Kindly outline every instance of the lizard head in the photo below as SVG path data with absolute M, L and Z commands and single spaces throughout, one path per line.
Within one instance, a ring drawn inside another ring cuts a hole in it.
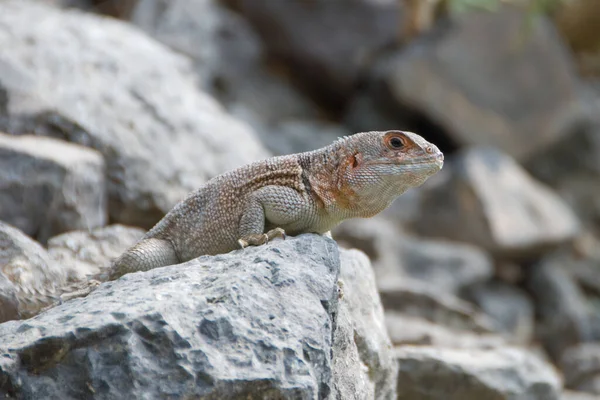
M 343 185 L 349 188 L 360 198 L 379 196 L 383 202 L 391 201 L 408 189 L 422 184 L 431 176 L 442 168 L 444 159 L 442 152 L 434 145 L 415 133 L 394 130 L 394 131 L 359 133 L 351 136 L 347 139 L 349 153 L 343 175 Z

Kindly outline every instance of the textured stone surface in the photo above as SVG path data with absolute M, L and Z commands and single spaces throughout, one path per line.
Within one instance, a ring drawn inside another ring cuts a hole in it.
M 438 185 L 432 186 L 423 195 L 419 218 L 414 227 L 417 231 L 423 234 L 463 241 L 478 245 L 500 257 L 520 257 L 538 255 L 552 247 L 571 239 L 579 232 L 580 222 L 568 205 L 549 188 L 533 179 L 510 157 L 493 148 L 485 147 L 476 147 L 460 152 L 444 169 L 438 176 Z
M 104 160 L 98 152 L 84 147 L 53 139 L 31 136 L 16 137 L 0 133 L 0 219 L 18 228 L 27 234 L 44 242 L 51 236 L 74 229 L 91 229 L 105 224 L 107 215 L 105 168 Z
M 398 399 L 415 400 L 480 400 L 484 399 L 513 400 L 560 400 L 561 381 L 551 366 L 526 350 L 511 348 L 485 350 L 465 349 L 461 350 L 406 346 L 396 349 L 395 354 L 399 363 Z
M 349 354 L 339 345 L 334 345 L 334 349 L 340 356 L 334 358 L 334 369 L 342 373 L 360 374 L 359 378 L 352 376 L 346 385 L 339 385 L 347 391 L 338 391 L 340 398 L 373 399 L 395 399 L 397 372 L 397 366 L 392 356 L 391 342 L 386 330 L 382 305 L 378 294 L 373 271 L 368 257 L 363 253 L 356 250 L 341 250 L 341 259 L 340 290 L 342 294 L 339 304 L 336 339 L 346 340 L 351 348 L 356 347 L 359 359 L 359 368 L 352 370 L 356 364 L 344 360 L 340 355 Z M 367 382 L 370 390 L 362 394 L 355 392 L 353 386 L 361 382 Z M 348 322 L 343 320 L 349 317 Z M 374 390 L 369 387 L 374 385 Z
M 112 225 L 88 231 L 73 231 L 51 238 L 48 243 L 48 255 L 56 262 L 69 272 L 69 278 L 78 280 L 83 279 L 87 276 L 97 274 L 109 267 L 112 260 L 116 258 L 131 246 L 135 244 L 143 235 L 144 231 L 138 228 L 116 225 Z
M 26 399 L 53 398 L 80 398 L 92 395 L 101 398 L 180 398 L 204 396 L 208 398 L 305 399 L 336 398 L 338 393 L 351 393 L 356 388 L 368 397 L 344 397 L 349 398 L 374 398 L 373 391 L 380 391 L 383 398 L 393 398 L 393 367 L 384 345 L 389 342 L 384 332 L 376 332 L 376 326 L 382 326 L 381 309 L 375 293 L 367 293 L 371 300 L 363 304 L 361 296 L 372 289 L 373 283 L 350 282 L 369 265 L 362 256 L 349 252 L 342 257 L 344 264 L 349 262 L 345 279 L 348 284 L 348 298 L 339 299 L 340 256 L 334 241 L 315 235 L 303 236 L 214 257 L 201 257 L 185 264 L 157 269 L 144 273 L 129 274 L 114 282 L 105 283 L 87 297 L 69 301 L 26 321 L 0 324 L 0 347 L 9 350 L 0 356 L 0 394 Z M 355 374 L 363 381 L 350 380 L 348 374 Z
M 4 318 L 0 322 L 18 317 L 25 318 L 35 314 L 41 307 L 48 305 L 29 301 L 29 297 L 41 291 L 50 292 L 64 285 L 68 277 L 68 272 L 51 259 L 44 248 L 17 229 L 0 221 L 0 284 L 2 288 L 0 316 Z
M 54 136 L 95 148 L 103 154 L 107 164 L 110 217 L 112 221 L 149 228 L 178 201 L 213 176 L 267 155 L 249 127 L 229 115 L 207 94 L 197 89 L 197 81 L 191 61 L 151 39 L 136 29 L 121 22 L 73 10 L 65 11 L 25 1 L 1 0 L 0 5 L 0 46 L 3 50 L 0 60 L 0 87 L 7 102 L 5 107 L 0 107 L 0 128 L 12 133 L 32 133 Z
M 569 134 L 580 123 L 587 123 L 571 58 L 552 24 L 543 17 L 536 18 L 525 34 L 526 14 L 509 7 L 495 12 L 473 12 L 454 18 L 451 23 L 438 25 L 434 34 L 413 42 L 406 48 L 379 63 L 374 74 L 378 83 L 386 89 L 387 96 L 382 100 L 382 108 L 395 105 L 400 111 L 408 107 L 417 111 L 444 129 L 458 145 L 491 145 L 520 159 L 525 159 Z

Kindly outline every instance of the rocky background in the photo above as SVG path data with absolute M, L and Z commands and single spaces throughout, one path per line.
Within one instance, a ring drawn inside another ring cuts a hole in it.
M 412 0 L 0 0 L 0 322 L 0 397 L 36 399 L 133 398 L 374 399 L 600 399 L 600 10 L 600 3 L 587 0 L 522 1 Z M 39 293 L 77 284 L 102 270 L 188 193 L 213 176 L 259 158 L 317 148 L 358 130 L 414 130 L 438 145 L 447 156 L 445 168 L 422 187 L 407 193 L 379 217 L 345 222 L 333 235 L 344 251 L 328 238 L 307 235 L 217 257 L 203 257 L 180 266 L 131 275 L 102 285 L 87 298 L 73 300 L 40 313 Z

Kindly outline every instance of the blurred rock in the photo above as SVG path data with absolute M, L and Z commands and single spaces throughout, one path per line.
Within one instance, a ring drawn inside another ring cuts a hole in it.
M 572 134 L 556 142 L 542 153 L 531 158 L 526 165 L 529 171 L 537 178 L 551 186 L 566 200 L 587 224 L 600 224 L 600 172 L 600 87 L 594 89 L 592 85 L 586 82 L 587 91 L 586 102 L 589 114 L 593 116 L 593 123 L 583 126 Z
M 459 152 L 446 166 L 437 178 L 438 185 L 429 187 L 423 195 L 418 222 L 413 228 L 421 234 L 468 242 L 482 247 L 500 258 L 516 258 L 536 256 L 557 245 L 573 238 L 580 230 L 579 222 L 571 209 L 551 190 L 533 179 L 511 158 L 492 148 L 478 147 Z
M 0 283 L 10 291 L 2 293 L 2 309 L 0 315 L 4 317 L 0 322 L 17 317 L 27 318 L 35 314 L 43 307 L 50 304 L 50 299 L 39 298 L 42 303 L 38 301 L 38 292 L 52 292 L 57 290 L 67 282 L 68 272 L 51 259 L 44 248 L 16 228 L 0 221 Z M 18 306 L 15 314 L 15 303 Z M 49 300 L 45 304 L 43 300 Z
M 583 111 L 572 60 L 553 25 L 542 16 L 527 22 L 527 12 L 520 12 L 515 8 L 507 7 L 495 12 L 475 12 L 462 14 L 447 24 L 440 24 L 428 35 L 412 42 L 408 47 L 383 59 L 373 71 L 374 94 L 382 108 L 394 107 L 398 110 L 411 110 L 426 117 L 443 128 L 458 145 L 492 145 L 519 159 L 526 159 L 534 153 L 540 152 L 559 139 L 568 135 L 575 126 L 586 121 L 587 117 Z
M 348 298 L 344 307 L 338 300 L 338 275 L 340 271 L 340 255 L 334 241 L 315 235 L 303 236 L 213 257 L 201 257 L 186 264 L 127 275 L 116 281 L 104 284 L 87 297 L 67 302 L 28 321 L 0 324 L 0 348 L 7 349 L 0 362 L 3 371 L 0 392 L 18 398 L 79 398 L 88 396 L 115 398 L 285 398 L 338 398 L 338 393 L 349 393 L 356 387 L 373 399 L 377 390 L 383 390 L 383 396 L 394 382 L 390 372 L 365 368 L 387 368 L 381 357 L 385 349 L 379 346 L 388 341 L 383 334 L 371 326 L 369 342 L 359 333 L 355 344 L 352 326 L 361 331 L 380 318 L 368 313 L 380 309 L 374 293 L 369 294 L 371 302 L 359 304 L 368 284 L 349 282 L 369 266 L 363 256 L 356 259 L 347 271 Z M 349 382 L 348 375 L 354 372 L 367 382 Z M 336 320 L 340 309 L 349 319 Z M 351 319 L 359 315 L 367 319 L 360 321 Z M 354 259 L 355 254 L 347 253 L 344 258 Z M 386 384 L 382 377 L 390 377 Z
M 514 348 L 507 348 L 488 350 L 478 350 L 470 349 L 464 350 L 406 346 L 396 349 L 395 354 L 399 362 L 398 400 L 480 400 L 487 399 L 510 400 L 518 399 L 529 400 L 560 400 L 561 382 L 551 365 L 547 364 L 528 351 Z
M 107 218 L 105 166 L 102 156 L 94 150 L 53 139 L 31 136 L 16 137 L 0 133 L 0 219 L 18 228 L 28 235 L 44 243 L 51 236 L 74 229 L 89 229 L 104 225 Z
M 355 219 L 342 223 L 334 232 L 334 238 L 343 246 L 357 248 L 367 253 L 373 262 L 379 286 L 383 287 L 389 282 L 397 280 L 402 281 L 405 277 L 418 280 L 442 292 L 457 293 L 463 288 L 473 284 L 487 280 L 493 275 L 493 268 L 492 261 L 487 254 L 474 246 L 466 244 L 446 241 L 428 240 L 408 235 L 400 231 L 389 221 L 381 217 L 376 217 L 369 219 Z
M 395 399 L 397 372 L 397 365 L 392 356 L 391 342 L 386 330 L 383 309 L 378 293 L 371 264 L 367 256 L 356 250 L 341 250 L 340 255 L 341 262 L 339 310 L 336 321 L 336 332 L 334 336 L 334 350 L 338 351 L 339 356 L 333 356 L 334 374 L 348 377 L 343 385 L 339 385 L 338 398 L 345 399 L 369 399 Z M 364 382 L 368 390 L 358 391 L 355 387 Z M 348 368 L 353 365 L 361 365 L 355 371 Z M 358 360 L 354 360 L 354 353 L 358 356 Z
M 0 275 L 0 323 L 11 320 L 15 320 L 19 318 L 19 303 L 17 295 L 18 290 L 14 284 L 10 281 L 6 275 L 2 272 Z M 0 251 L 0 257 L 4 258 L 6 250 L 2 248 Z M 2 235 L 0 233 L 0 244 L 4 245 Z M 0 229 L 2 229 L 1 225 Z
M 25 1 L 2 0 L 0 4 L 0 46 L 3 50 L 0 60 L 0 86 L 7 99 L 7 106 L 0 110 L 0 128 L 16 134 L 34 132 L 39 135 L 54 136 L 95 148 L 105 156 L 108 172 L 109 210 L 112 221 L 148 228 L 191 191 L 215 175 L 268 155 L 246 125 L 226 114 L 211 97 L 197 89 L 192 64 L 187 58 L 167 49 L 124 23 L 75 11 L 63 11 Z
M 561 400 L 597 400 L 597 396 L 589 394 L 582 392 L 570 391 L 566 390 L 568 391 L 563 391 L 561 398 Z
M 50 257 L 68 271 L 70 279 L 82 280 L 89 276 L 99 274 L 110 266 L 111 262 L 141 238 L 145 232 L 141 229 L 119 225 L 112 225 L 107 227 L 97 228 L 91 231 L 73 231 L 51 238 L 48 242 L 48 253 Z
M 336 138 L 350 133 L 340 127 L 323 119 L 321 113 L 315 105 L 289 83 L 287 78 L 269 63 L 261 40 L 246 20 L 237 14 L 227 9 L 216 0 L 179 0 L 173 1 L 150 0 L 138 3 L 131 21 L 160 41 L 179 51 L 192 56 L 201 86 L 218 98 L 232 114 L 250 124 L 258 134 L 265 145 L 275 154 L 287 154 L 315 149 L 331 143 Z
M 380 295 L 382 303 L 386 311 L 391 311 L 401 313 L 407 316 L 417 317 L 456 330 L 471 331 L 477 333 L 495 333 L 493 322 L 486 316 L 479 312 L 469 303 L 449 294 L 441 293 L 434 288 L 417 281 L 406 279 L 402 281 L 391 282 L 386 286 L 380 287 Z
M 310 2 L 290 1 L 283 2 L 266 0 L 229 0 L 254 26 L 267 46 L 269 53 L 286 63 L 303 87 L 317 99 L 335 109 L 341 108 L 348 99 L 362 74 L 381 50 L 397 42 L 400 30 L 401 20 L 400 2 L 396 0 L 355 0 L 340 2 L 320 0 Z
M 560 361 L 560 366 L 565 378 L 565 387 L 575 390 L 600 395 L 600 343 L 588 343 L 572 347 L 566 350 L 563 354 Z
M 439 347 L 454 348 L 486 348 L 503 347 L 507 345 L 507 341 L 503 337 L 498 334 L 488 333 L 478 333 L 465 329 L 452 328 L 439 323 L 431 322 L 423 318 L 408 315 L 393 311 L 386 311 L 385 316 L 386 327 L 392 342 L 395 346 L 410 345 L 431 345 Z
M 130 16 L 132 11 L 138 0 L 33 0 L 35 1 L 65 8 L 77 8 L 110 16 L 117 18 L 126 19 Z
M 588 341 L 593 338 L 593 322 L 590 315 L 590 309 L 583 292 L 566 269 L 569 265 L 560 253 L 551 253 L 532 268 L 528 282 L 528 287 L 535 297 L 537 311 L 540 325 L 538 335 L 549 353 L 555 359 L 559 359 L 564 350 L 579 343 Z
M 488 282 L 471 286 L 466 291 L 465 295 L 468 300 L 476 304 L 493 322 L 496 330 L 504 333 L 507 340 L 514 344 L 524 345 L 528 345 L 533 338 L 534 328 L 534 307 L 532 302 L 526 293 L 516 287 L 499 282 Z

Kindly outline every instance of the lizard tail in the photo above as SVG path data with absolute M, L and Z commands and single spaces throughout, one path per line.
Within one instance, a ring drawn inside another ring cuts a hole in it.
M 145 271 L 160 267 L 181 263 L 176 254 L 175 250 L 170 242 L 166 240 L 154 238 L 147 239 L 143 239 L 115 260 L 110 271 L 109 280 L 114 280 L 130 272 Z

